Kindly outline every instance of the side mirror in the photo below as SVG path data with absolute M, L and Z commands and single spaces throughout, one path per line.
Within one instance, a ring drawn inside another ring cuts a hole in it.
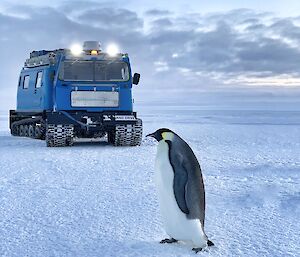
M 132 83 L 136 85 L 138 85 L 140 78 L 140 74 L 138 73 L 134 73 L 133 80 L 133 82 Z

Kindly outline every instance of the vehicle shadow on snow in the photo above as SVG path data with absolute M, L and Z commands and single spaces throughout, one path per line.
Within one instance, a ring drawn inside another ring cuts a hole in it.
M 9 134 L 7 135 L 0 135 L 0 146 L 3 147 L 12 147 L 10 146 L 19 147 L 30 147 L 35 146 L 33 147 L 45 146 L 45 142 L 42 142 L 44 141 L 29 138 L 21 137 L 16 137 Z
M 1 135 L 0 136 L 0 146 L 2 147 L 9 146 L 30 147 L 34 146 L 35 147 L 39 147 L 46 148 L 46 143 L 44 140 L 32 139 L 33 138 L 19 137 L 13 136 L 8 133 L 7 134 Z M 103 140 L 91 141 L 82 141 L 78 140 L 80 141 L 75 141 L 72 147 L 82 147 L 80 146 L 89 147 L 98 147 L 109 146 L 114 147 L 108 143 L 109 142 Z M 53 147 L 53 149 L 69 149 L 69 147 Z
M 0 135 L 0 146 L 3 147 L 12 147 L 10 146 L 19 147 L 30 147 L 47 148 L 46 143 L 44 140 L 39 140 L 30 138 L 22 137 L 16 137 L 9 134 L 5 135 Z M 107 142 L 108 141 L 102 140 L 84 141 L 76 139 L 74 142 L 73 146 L 71 146 L 71 148 L 76 147 L 74 148 L 85 147 L 95 148 L 104 147 L 119 148 L 114 146 Z M 50 147 L 48 148 L 55 149 L 70 149 L 70 147 Z M 123 146 L 120 148 L 128 148 L 126 147 L 128 146 Z M 143 143 L 142 141 L 142 145 L 146 145 Z M 131 145 L 127 147 L 132 147 Z
M 91 147 L 111 146 L 112 148 L 113 146 L 109 144 L 109 143 L 105 141 L 89 142 L 79 142 L 81 141 L 77 142 L 75 141 L 72 147 L 79 147 L 83 146 L 88 147 L 88 146 Z

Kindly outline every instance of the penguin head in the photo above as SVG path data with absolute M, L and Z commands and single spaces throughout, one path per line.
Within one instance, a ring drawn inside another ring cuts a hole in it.
M 161 128 L 152 133 L 147 135 L 146 137 L 152 137 L 154 138 L 159 142 L 164 139 L 165 140 L 171 140 L 175 134 L 174 132 L 169 129 L 165 128 Z

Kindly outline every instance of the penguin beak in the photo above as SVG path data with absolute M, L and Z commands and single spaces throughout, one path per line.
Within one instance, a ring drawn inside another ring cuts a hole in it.
M 153 133 L 149 133 L 151 134 L 146 135 L 146 137 L 151 137 L 155 138 L 155 134 Z
M 158 133 L 157 131 L 156 131 L 152 133 L 147 135 L 146 137 L 151 137 L 155 139 L 159 142 L 162 138 L 161 137 Z

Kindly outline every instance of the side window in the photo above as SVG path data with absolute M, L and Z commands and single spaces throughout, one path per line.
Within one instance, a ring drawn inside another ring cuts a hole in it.
M 43 71 L 39 71 L 37 74 L 35 87 L 38 88 L 40 88 L 42 85 L 42 81 Z
M 29 84 L 30 76 L 28 75 L 26 76 L 24 76 L 23 85 L 23 89 L 28 89 L 29 88 Z

